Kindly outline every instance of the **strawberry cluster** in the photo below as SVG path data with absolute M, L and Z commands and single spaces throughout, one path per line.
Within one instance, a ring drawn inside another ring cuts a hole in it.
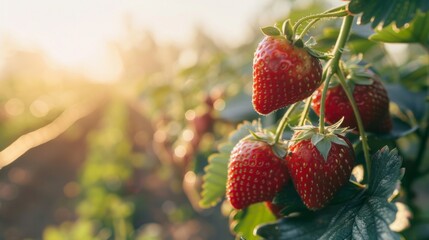
M 303 100 L 313 95 L 311 105 L 315 113 L 320 116 L 322 93 L 326 95 L 324 121 L 332 125 L 321 129 L 311 125 L 295 127 L 292 140 L 281 140 L 261 130 L 241 140 L 232 150 L 229 163 L 227 186 L 227 197 L 234 208 L 242 209 L 256 202 L 267 202 L 270 209 L 276 208 L 271 203 L 276 194 L 288 184 L 292 184 L 308 209 L 315 210 L 325 207 L 332 199 L 337 191 L 348 182 L 354 165 L 355 155 L 352 144 L 345 136 L 348 128 L 356 130 L 358 126 L 352 107 L 341 85 L 331 83 L 328 88 L 324 88 L 322 65 L 318 57 L 312 54 L 312 50 L 302 44 L 302 40 L 293 40 L 294 35 L 282 30 L 272 30 L 264 32 L 267 36 L 260 42 L 254 55 L 253 68 L 253 92 L 252 101 L 255 111 L 262 115 L 265 115 Z M 389 98 L 377 74 L 365 66 L 354 64 L 344 68 L 348 86 L 351 89 L 361 117 L 365 131 L 377 133 L 388 133 L 392 127 L 389 111 Z

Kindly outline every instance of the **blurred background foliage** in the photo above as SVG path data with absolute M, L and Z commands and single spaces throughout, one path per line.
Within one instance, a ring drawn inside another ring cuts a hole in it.
M 9 43 L 0 46 L 7 56 L 2 63 L 0 73 L 0 146 L 5 149 L 22 135 L 38 129 L 52 122 L 72 107 L 83 108 L 90 103 L 96 103 L 94 110 L 74 121 L 69 128 L 47 143 L 38 144 L 37 138 L 31 138 L 35 146 L 11 164 L 0 170 L 0 239 L 119 239 L 233 239 L 227 217 L 221 214 L 229 211 L 228 207 L 203 210 L 199 205 L 202 179 L 208 156 L 215 151 L 218 143 L 225 140 L 240 121 L 258 119 L 251 105 L 252 69 L 253 52 L 262 36 L 256 27 L 246 42 L 234 47 L 223 45 L 201 27 L 195 30 L 192 42 L 185 46 L 179 46 L 172 43 L 158 43 L 150 32 L 127 25 L 128 36 L 125 43 L 118 41 L 111 44 L 120 56 L 122 71 L 118 81 L 106 83 L 95 82 L 79 73 L 52 67 L 42 51 L 22 51 L 19 46 Z M 345 55 L 363 53 L 363 58 L 382 74 L 392 100 L 392 113 L 411 125 L 427 129 L 427 105 L 424 100 L 428 89 L 429 57 L 420 45 L 386 45 L 366 39 L 373 33 L 369 26 L 355 26 Z M 255 18 L 255 26 L 263 22 L 282 21 L 286 18 L 297 19 L 308 14 L 325 10 L 332 5 L 332 1 L 288 1 L 286 9 L 283 1 L 271 1 Z M 404 234 L 411 239 L 423 239 L 429 235 L 428 177 L 423 177 L 408 187 L 414 187 L 411 202 L 414 212 L 414 224 Z M 319 50 L 327 51 L 334 44 L 338 31 L 339 21 L 324 21 L 313 27 L 311 34 L 317 39 Z M 420 131 L 392 143 L 399 147 L 406 161 L 413 161 L 416 157 Z M 261 119 L 264 126 L 271 126 L 282 116 L 283 110 Z M 266 17 L 280 9 L 285 9 L 280 20 Z M 393 141 L 388 139 L 379 144 Z M 429 159 L 427 152 L 423 159 Z M 427 160 L 424 167 L 429 168 Z

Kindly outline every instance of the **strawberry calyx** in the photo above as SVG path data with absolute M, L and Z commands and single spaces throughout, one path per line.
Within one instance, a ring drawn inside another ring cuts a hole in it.
M 285 35 L 287 39 L 293 39 L 293 38 L 295 34 L 293 30 L 293 27 L 290 20 L 288 19 L 284 21 L 282 25 L 282 31 L 284 35 Z
M 345 79 L 347 84 L 353 93 L 355 85 L 366 85 L 368 86 L 374 84 L 374 79 L 378 77 L 375 72 L 370 69 L 370 64 L 365 64 L 362 60 L 361 55 L 356 57 L 352 57 L 349 61 L 345 62 L 340 62 L 340 66 L 345 75 Z M 335 76 L 330 83 L 329 88 L 333 88 L 340 84 L 339 80 Z
M 289 19 L 286 19 L 281 25 L 277 24 L 274 26 L 269 26 L 261 28 L 262 33 L 267 36 L 271 36 L 275 37 L 278 36 L 285 37 L 290 43 L 294 43 L 295 34 L 293 30 L 293 27 Z
M 249 129 L 250 135 L 249 134 L 246 138 L 246 140 L 259 141 L 264 142 L 271 146 L 271 148 L 274 154 L 278 157 L 282 159 L 287 155 L 288 141 L 286 140 L 279 141 L 275 142 L 275 136 L 273 133 L 269 132 L 262 131 L 254 132 L 250 130 Z
M 312 56 L 319 59 L 327 60 L 332 58 L 332 55 L 324 53 L 314 49 L 313 46 L 316 45 L 316 41 L 312 36 L 304 43 L 303 39 L 296 35 L 293 29 L 290 19 L 286 19 L 281 25 L 276 24 L 275 26 L 269 26 L 260 28 L 264 35 L 274 37 L 282 37 L 289 41 L 292 45 L 298 48 L 303 48 Z
M 293 127 L 291 128 L 295 131 L 295 135 L 291 141 L 299 141 L 306 140 L 310 139 L 312 144 L 316 147 L 322 156 L 325 161 L 327 161 L 328 156 L 331 149 L 332 143 L 333 143 L 345 146 L 349 146 L 346 141 L 342 138 L 346 133 L 350 131 L 348 128 L 342 128 L 339 126 L 343 123 L 343 118 L 336 123 L 332 125 L 325 127 L 323 133 L 320 132 L 318 127 L 312 125 L 308 125 Z
M 273 37 L 277 36 L 281 36 L 282 34 L 280 30 L 276 27 L 270 26 L 265 27 L 261 28 L 261 32 L 262 31 L 264 35 L 269 36 L 273 36 Z
M 374 81 L 373 79 L 377 76 L 376 75 L 370 68 L 370 64 L 365 64 L 362 60 L 362 55 L 359 55 L 355 57 L 352 57 L 349 61 L 345 62 L 341 62 L 340 65 L 346 77 L 346 81 L 348 82 L 350 88 L 353 89 L 355 84 L 356 85 L 371 85 L 375 82 Z

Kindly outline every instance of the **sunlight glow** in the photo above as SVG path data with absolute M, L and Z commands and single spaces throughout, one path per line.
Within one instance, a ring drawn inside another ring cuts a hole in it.
M 62 67 L 70 68 L 99 81 L 108 81 L 116 79 L 122 71 L 121 59 L 109 45 L 114 41 L 118 41 L 126 36 L 125 23 L 129 20 L 138 29 L 152 31 L 157 41 L 166 42 L 174 41 L 182 45 L 192 39 L 194 26 L 202 27 L 209 35 L 216 36 L 218 41 L 231 45 L 236 45 L 246 40 L 249 29 L 253 28 L 252 24 L 257 25 L 256 20 L 250 18 L 264 5 L 264 1 L 250 0 L 240 0 L 234 1 L 222 0 L 218 1 L 200 0 L 186 0 L 180 1 L 170 0 L 156 1 L 158 0 L 136 1 L 95 0 L 89 1 L 80 0 L 70 1 L 42 0 L 37 1 L 21 0 L 0 0 L 0 42 L 5 37 L 14 41 L 27 48 L 39 49 L 47 54 L 48 59 Z

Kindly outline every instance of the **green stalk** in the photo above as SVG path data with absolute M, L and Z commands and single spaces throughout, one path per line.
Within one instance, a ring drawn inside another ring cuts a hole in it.
M 328 71 L 330 71 L 331 64 L 332 64 L 332 60 L 331 60 L 326 63 L 325 67 L 323 67 L 322 79 L 329 79 L 324 81 L 327 82 L 329 87 L 329 82 L 332 76 L 331 72 L 330 72 L 329 77 L 325 77 L 328 76 Z M 323 117 L 319 118 L 324 120 L 319 120 L 323 122 L 323 123 L 318 122 L 320 123 L 318 124 L 323 124 L 322 128 L 324 132 L 325 121 L 324 123 L 325 116 L 325 112 L 324 110 L 320 112 L 322 113 L 323 111 Z M 306 119 L 302 117 L 300 123 L 300 125 L 303 125 L 305 120 Z M 325 109 L 324 104 L 325 100 L 324 100 L 320 102 L 324 103 L 323 104 L 323 109 Z M 327 98 L 322 96 L 322 99 L 324 99 Z M 308 113 L 304 113 L 307 114 L 304 116 L 305 118 Z M 326 96 L 326 91 L 323 92 L 325 92 L 325 96 Z M 320 128 L 319 129 L 320 131 Z
M 277 128 L 274 141 L 274 144 L 278 143 L 280 139 L 283 134 L 285 128 L 289 119 L 290 114 L 291 114 L 298 104 L 296 103 L 295 103 L 291 105 L 285 113 L 280 122 Z
M 357 105 L 355 101 L 352 93 L 348 85 L 347 85 L 345 77 L 341 69 L 337 70 L 337 75 L 349 101 L 351 105 L 357 122 L 360 138 L 361 138 L 363 151 L 366 164 L 367 179 L 369 179 L 370 175 L 371 165 L 371 161 L 369 151 L 369 146 L 367 141 L 367 137 L 365 132 L 363 124 Z
M 304 22 L 312 19 L 316 19 L 317 20 L 316 22 L 322 18 L 339 17 L 343 17 L 347 15 L 349 13 L 345 10 L 345 6 L 339 6 L 341 7 L 334 8 L 332 9 L 319 14 L 312 15 L 304 17 L 300 19 L 294 24 L 293 28 L 293 32 L 296 33 L 299 26 L 300 25 Z
M 321 20 L 321 18 L 317 18 L 315 19 L 314 19 L 303 28 L 305 29 L 303 29 L 298 37 L 298 39 L 302 39 L 306 33 L 311 27 L 319 21 Z M 339 11 L 341 12 L 337 12 L 335 17 L 340 17 L 347 16 L 348 14 L 348 12 L 346 11 Z
M 327 64 L 330 64 L 330 68 L 327 69 L 327 77 L 324 84 L 325 84 L 322 94 L 321 100 L 320 117 L 319 128 L 319 132 L 323 134 L 324 130 L 325 122 L 324 124 L 325 107 L 326 93 L 328 89 L 330 80 L 333 74 L 335 74 L 339 69 L 339 63 L 341 58 L 342 52 L 348 39 L 350 31 L 353 21 L 353 16 L 346 16 L 343 21 L 338 38 L 333 50 L 334 56 L 332 60 Z
M 346 83 L 345 77 L 339 65 L 343 50 L 348 39 L 353 21 L 354 16 L 346 16 L 343 21 L 338 38 L 333 51 L 334 52 L 334 56 L 331 63 L 331 73 L 337 75 L 344 90 L 351 104 L 357 123 L 362 144 L 366 166 L 367 180 L 370 176 L 371 162 L 369 151 L 369 146 L 367 140 L 367 138 L 360 115 L 360 114 L 355 101 L 352 93 Z M 324 122 L 324 118 L 322 118 L 322 113 L 324 117 L 324 108 L 325 102 L 322 98 L 321 103 L 321 116 L 319 128 L 319 132 L 323 132 Z M 323 98 L 323 92 L 321 97 Z
M 311 103 L 312 96 L 311 96 L 306 99 L 304 108 L 301 114 L 300 119 L 298 125 L 299 126 L 301 126 L 305 124 L 305 121 L 309 112 L 310 107 Z
M 298 37 L 298 39 L 302 39 L 308 30 L 316 23 L 321 19 L 315 19 L 313 20 L 308 24 L 307 24 Z
M 319 129 L 319 133 L 324 134 L 325 122 L 324 120 L 325 116 L 325 104 L 327 92 L 329 88 L 329 84 L 333 74 L 332 72 L 329 72 L 324 84 L 325 84 L 323 90 L 322 89 L 322 94 L 320 102 L 321 106 L 320 107 Z
M 348 39 L 351 28 L 353 21 L 353 16 L 346 16 L 343 20 L 343 21 L 338 38 L 333 50 L 334 56 L 331 65 L 332 73 L 336 73 L 337 72 L 339 68 L 339 64 L 342 54 L 343 50 Z

